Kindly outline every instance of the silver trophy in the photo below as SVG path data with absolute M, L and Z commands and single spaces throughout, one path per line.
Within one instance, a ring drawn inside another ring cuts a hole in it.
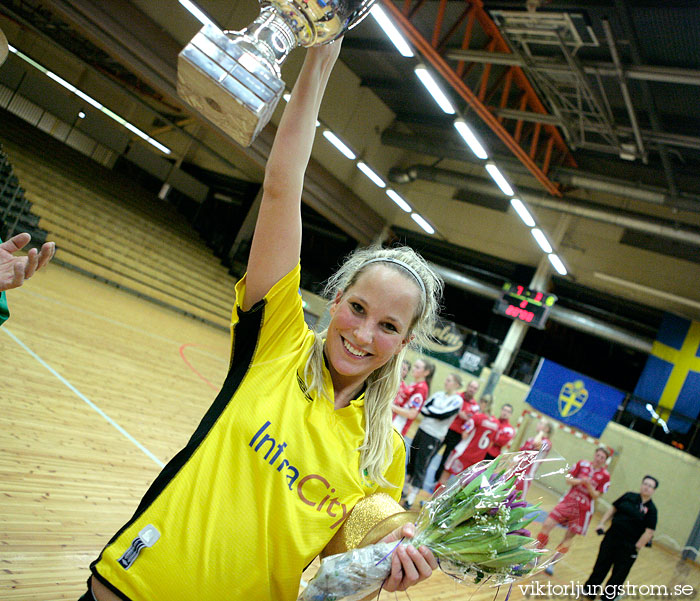
M 204 26 L 180 53 L 178 59 L 178 94 L 187 102 L 243 146 L 249 146 L 269 120 L 284 90 L 284 84 L 280 76 L 280 66 L 292 49 L 299 45 L 308 47 L 331 42 L 359 23 L 368 13 L 374 0 L 261 0 L 261 12 L 257 19 L 242 31 L 222 31 L 210 24 Z

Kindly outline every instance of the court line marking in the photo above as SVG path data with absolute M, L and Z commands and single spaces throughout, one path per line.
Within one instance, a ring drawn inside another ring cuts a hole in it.
M 138 441 L 134 437 L 74 386 L 65 378 L 25 344 L 14 334 L 4 326 L 0 331 L 4 332 L 8 335 L 31 356 L 51 373 L 69 389 L 92 409 L 102 417 L 112 426 L 160 467 L 164 467 L 165 463 Z
M 220 388 L 211 383 L 210 381 L 197 370 L 187 358 L 184 352 L 186 348 L 196 348 L 197 345 L 193 343 L 185 343 L 180 346 L 179 351 L 181 357 L 186 365 L 202 380 L 212 389 L 218 391 Z

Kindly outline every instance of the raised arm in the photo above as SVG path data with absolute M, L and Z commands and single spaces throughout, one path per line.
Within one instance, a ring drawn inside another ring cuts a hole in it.
M 250 251 L 246 280 L 246 293 L 242 307 L 245 311 L 264 297 L 271 287 L 295 266 L 299 259 L 301 243 L 301 220 L 300 209 L 304 175 L 310 156 L 315 134 L 317 116 L 327 82 L 340 50 L 340 40 L 331 44 L 307 49 L 304 63 L 284 112 L 267 162 L 263 186 L 263 196 Z

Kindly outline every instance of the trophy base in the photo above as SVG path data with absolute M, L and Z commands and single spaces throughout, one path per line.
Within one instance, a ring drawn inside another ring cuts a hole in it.
M 211 25 L 206 25 L 179 54 L 177 91 L 181 98 L 243 146 L 249 146 L 269 120 L 284 91 L 284 83 L 260 57 L 242 48 L 221 31 Z

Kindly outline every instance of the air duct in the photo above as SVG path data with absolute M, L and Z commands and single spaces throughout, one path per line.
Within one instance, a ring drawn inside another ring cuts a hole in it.
M 552 198 L 533 190 L 519 187 L 518 192 L 520 197 L 532 206 L 540 207 L 573 215 L 679 241 L 700 247 L 700 232 L 680 228 L 630 212 L 612 209 L 606 206 L 569 198 Z M 487 181 L 458 172 L 422 165 L 415 165 L 405 169 L 392 168 L 389 173 L 389 180 L 396 182 L 402 182 L 420 179 L 466 189 L 481 194 L 500 198 L 493 185 Z
M 555 181 L 564 185 L 605 192 L 623 197 L 691 212 L 700 212 L 700 195 L 685 192 L 675 195 L 669 194 L 667 190 L 658 186 L 652 186 L 617 178 L 603 176 L 582 170 L 563 167 L 552 167 L 551 174 Z M 383 132 L 381 138 L 382 144 L 433 156 L 438 156 L 475 164 L 476 162 L 465 160 L 465 153 L 463 147 L 446 144 L 437 145 L 433 142 L 424 138 L 400 132 L 391 127 Z M 520 162 L 504 156 L 498 155 L 494 157 L 497 164 L 501 165 L 511 174 L 529 174 Z

